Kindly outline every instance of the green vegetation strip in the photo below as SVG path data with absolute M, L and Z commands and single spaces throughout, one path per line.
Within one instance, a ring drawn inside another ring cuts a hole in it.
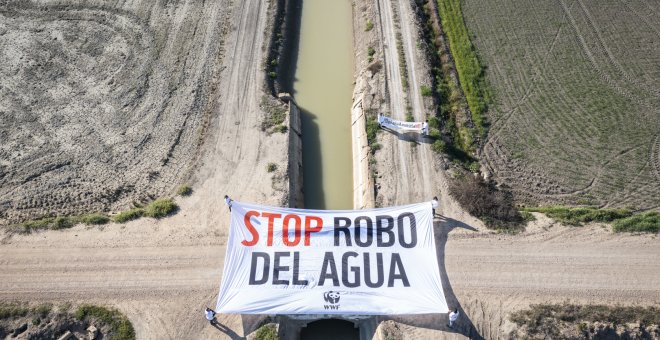
M 539 304 L 537 305 L 532 305 L 530 309 L 516 312 L 510 316 L 510 320 L 520 326 L 527 326 L 532 335 L 546 332 L 548 328 L 555 329 L 558 321 L 571 323 L 586 322 L 607 322 L 620 325 L 630 323 L 640 323 L 644 325 L 660 325 L 660 310 L 656 307 L 641 307 L 635 306 L 627 307 L 617 306 L 593 305 L 553 304 Z
M 408 82 L 408 74 L 405 53 L 402 41 L 402 37 L 401 33 L 396 33 L 396 41 L 399 60 L 399 66 L 400 70 L 401 82 L 403 89 L 407 91 L 409 85 Z
M 373 155 L 376 151 L 380 149 L 380 145 L 376 140 L 377 132 L 379 131 L 380 127 L 378 123 L 376 118 L 371 115 L 367 115 L 366 123 L 367 141 L 371 151 Z
M 21 304 L 15 303 L 0 303 L 0 320 L 5 319 L 28 316 L 26 315 L 30 314 L 34 314 L 41 317 L 45 317 L 52 309 L 52 305 L 48 304 L 45 304 L 34 307 L 29 307 Z
M 268 324 L 263 326 L 258 329 L 255 336 L 255 340 L 277 340 L 278 338 L 276 327 L 274 324 Z
M 46 229 L 57 230 L 70 228 L 79 223 L 90 225 L 102 225 L 113 221 L 117 223 L 124 223 L 141 217 L 162 218 L 174 213 L 179 208 L 172 198 L 162 198 L 154 201 L 144 207 L 133 208 L 119 213 L 111 217 L 107 215 L 99 213 L 88 214 L 76 216 L 65 216 L 47 217 L 36 220 L 25 222 L 17 227 L 20 231 L 29 233 L 33 231 Z
M 578 226 L 583 223 L 592 222 L 611 222 L 632 216 L 632 212 L 625 209 L 609 209 L 587 208 L 571 208 L 556 206 L 552 206 L 550 207 L 524 208 L 522 211 L 531 212 L 538 212 L 546 214 L 548 217 L 566 224 Z
M 615 221 L 613 225 L 613 230 L 616 232 L 647 232 L 656 233 L 660 232 L 660 212 L 649 212 L 645 213 L 636 215 L 623 219 Z
M 182 196 L 189 196 L 191 195 L 193 191 L 192 188 L 188 185 L 181 185 L 177 190 L 177 195 Z
M 485 87 L 484 73 L 470 39 L 469 33 L 464 21 L 460 3 L 460 0 L 438 0 L 438 8 L 443 28 L 446 35 L 449 41 L 449 46 L 454 60 L 461 85 L 472 114 L 472 119 L 482 137 L 485 136 L 486 131 L 485 128 L 486 124 L 484 116 L 488 106 L 489 97 Z
M 130 321 L 122 314 L 118 310 L 92 305 L 81 305 L 75 313 L 75 318 L 81 321 L 86 321 L 91 318 L 95 318 L 111 326 L 110 339 L 117 340 L 128 340 L 135 339 L 135 331 Z

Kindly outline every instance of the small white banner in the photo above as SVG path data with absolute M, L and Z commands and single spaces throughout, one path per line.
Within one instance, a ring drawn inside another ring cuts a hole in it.
M 272 207 L 249 204 L 233 201 L 230 230 L 221 286 L 216 309 L 219 313 L 265 314 L 346 314 L 379 315 L 434 313 L 447 313 L 448 309 L 440 278 L 433 229 L 431 202 L 388 208 L 352 211 L 309 210 Z
M 422 122 L 406 122 L 395 120 L 388 117 L 383 117 L 382 125 L 388 128 L 398 130 L 412 131 L 421 132 L 423 124 Z

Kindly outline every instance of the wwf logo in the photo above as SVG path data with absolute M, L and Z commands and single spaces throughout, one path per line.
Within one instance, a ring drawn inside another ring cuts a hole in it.
M 336 291 L 328 291 L 323 294 L 324 298 L 325 301 L 331 304 L 336 304 L 339 302 L 340 298 L 340 292 Z

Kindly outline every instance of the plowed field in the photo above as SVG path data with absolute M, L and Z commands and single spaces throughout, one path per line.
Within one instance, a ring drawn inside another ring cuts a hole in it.
M 496 98 L 490 109 L 492 125 L 483 152 L 485 163 L 499 181 L 511 187 L 521 201 L 543 204 L 557 203 L 657 209 L 660 203 L 660 2 L 639 0 L 602 2 L 586 0 L 566 1 L 497 0 L 493 1 L 466 0 L 462 2 L 465 19 L 480 57 L 487 67 L 486 74 Z
M 134 201 L 147 201 L 172 191 L 184 177 L 197 153 L 201 134 L 210 114 L 208 105 L 214 95 L 226 15 L 222 1 L 213 3 L 173 1 L 136 4 L 122 1 L 113 4 L 83 1 L 71 1 L 58 5 L 19 1 L 2 1 L 0 8 L 0 225 L 52 213 L 69 214 L 125 208 Z

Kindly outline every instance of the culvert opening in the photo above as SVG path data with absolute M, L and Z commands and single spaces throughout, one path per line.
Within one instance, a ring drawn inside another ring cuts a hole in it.
M 322 319 L 310 323 L 301 329 L 300 338 L 302 340 L 332 340 L 336 339 L 353 340 L 359 340 L 359 328 L 352 322 L 340 319 Z

